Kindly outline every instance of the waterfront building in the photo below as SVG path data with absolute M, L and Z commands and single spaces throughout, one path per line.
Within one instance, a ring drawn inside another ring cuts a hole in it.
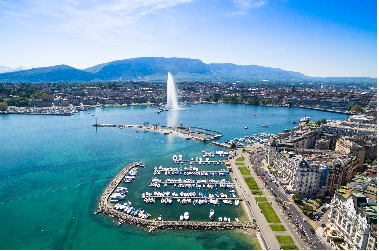
M 377 195 L 376 191 L 377 187 L 377 182 L 376 178 L 371 178 L 363 176 L 357 176 L 346 186 L 341 187 L 335 194 L 331 204 L 331 210 L 329 214 L 329 224 L 338 231 L 338 235 L 347 243 L 350 249 L 354 249 L 363 250 L 368 249 L 372 250 L 377 248 L 377 233 L 376 229 L 377 219 Z
M 352 137 L 352 136 L 356 135 L 363 138 L 367 140 L 371 140 L 376 141 L 377 133 L 377 128 L 376 124 L 367 124 L 358 122 L 342 121 L 337 120 L 335 121 L 329 121 L 321 126 L 322 130 L 322 132 L 327 134 L 331 134 L 334 136 L 348 136 Z
M 330 151 L 311 149 L 299 149 L 293 150 L 283 147 L 278 147 L 278 143 L 272 140 L 266 146 L 266 154 L 269 165 L 272 166 L 272 171 L 279 179 L 286 189 L 292 193 L 301 195 L 305 197 L 318 197 L 333 196 L 336 190 L 340 188 L 342 184 L 349 182 L 358 169 L 358 158 Z

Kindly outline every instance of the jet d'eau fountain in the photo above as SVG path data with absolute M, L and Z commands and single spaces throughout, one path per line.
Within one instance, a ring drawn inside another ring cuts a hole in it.
M 180 109 L 177 98 L 177 94 L 175 85 L 174 80 L 170 72 L 168 72 L 167 87 L 167 107 L 175 110 L 179 110 Z

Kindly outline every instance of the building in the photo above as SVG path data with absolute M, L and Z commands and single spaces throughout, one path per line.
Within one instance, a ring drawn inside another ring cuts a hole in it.
M 360 168 L 364 167 L 363 166 L 365 155 L 365 149 L 361 146 L 354 142 L 350 140 L 345 137 L 342 137 L 337 140 L 335 151 L 338 152 L 353 155 L 351 156 L 355 156 L 359 158 L 359 163 L 358 167 Z
M 377 217 L 377 193 L 376 195 L 377 181 L 375 177 L 375 179 L 362 176 L 357 176 L 346 186 L 340 188 L 335 194 L 331 204 L 331 210 L 329 216 L 329 224 L 338 231 L 338 235 L 347 243 L 350 249 L 364 250 L 367 249 L 376 249 L 377 245 L 376 241 L 377 237 L 376 231 Z
M 326 139 L 318 139 L 320 140 L 316 140 L 315 147 L 316 149 L 325 150 L 329 150 L 330 140 Z

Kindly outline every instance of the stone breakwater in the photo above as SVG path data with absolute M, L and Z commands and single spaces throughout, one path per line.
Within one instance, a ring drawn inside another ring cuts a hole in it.
M 249 229 L 253 230 L 257 229 L 257 225 L 252 222 L 209 222 L 187 221 L 157 221 L 137 218 L 114 209 L 108 204 L 109 197 L 122 180 L 122 179 L 128 172 L 132 168 L 139 165 L 139 162 L 134 162 L 126 166 L 122 170 L 114 179 L 105 190 L 100 199 L 98 205 L 98 210 L 94 213 L 97 214 L 102 213 L 118 220 L 118 224 L 120 225 L 125 223 L 142 227 L 147 227 L 150 233 L 157 229 L 183 229 L 206 230 L 220 230 L 243 229 Z

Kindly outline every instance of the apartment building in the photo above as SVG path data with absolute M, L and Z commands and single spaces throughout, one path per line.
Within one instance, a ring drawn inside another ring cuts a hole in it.
M 363 176 L 356 176 L 352 182 L 338 190 L 335 194 L 331 204 L 331 210 L 329 216 L 329 222 L 331 226 L 337 230 L 339 236 L 344 239 L 350 248 L 351 249 L 363 250 L 368 249 L 372 250 L 377 248 L 377 236 L 376 232 L 377 216 L 377 196 L 376 192 L 377 180 L 372 178 L 368 178 Z
M 365 149 L 361 146 L 354 142 L 350 140 L 345 137 L 340 137 L 337 141 L 335 151 L 338 152 L 348 154 L 354 156 L 355 156 L 359 159 L 359 163 L 358 167 L 360 168 L 364 167 L 363 166 L 365 155 Z

